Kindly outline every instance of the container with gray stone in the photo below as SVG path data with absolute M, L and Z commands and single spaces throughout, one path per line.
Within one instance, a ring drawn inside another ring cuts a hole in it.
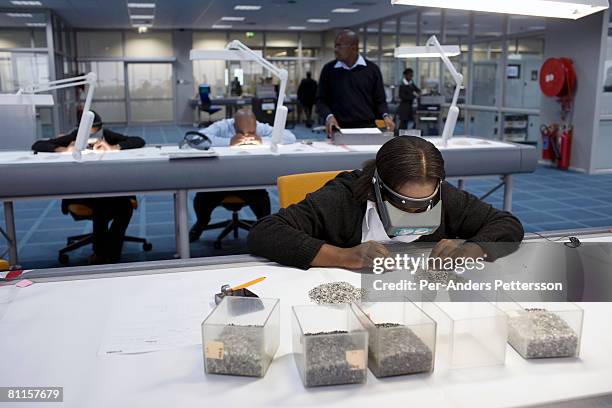
M 361 324 L 350 304 L 339 305 L 318 305 L 296 306 L 292 307 L 293 355 L 303 383 L 307 387 L 330 385 L 366 383 L 367 373 L 368 333 Z
M 209 374 L 222 374 L 242 376 L 263 377 L 274 357 L 279 345 L 280 308 L 278 299 L 255 298 L 226 296 L 202 323 L 202 341 L 205 372 Z
M 508 314 L 508 342 L 524 359 L 545 358 L 575 357 L 579 355 L 582 330 L 583 310 L 575 304 L 570 302 L 499 302 L 498 306 Z
M 353 305 L 358 317 L 369 334 L 368 367 L 377 378 L 430 372 L 434 369 L 434 361 L 436 338 L 436 322 L 413 303 L 406 300 L 406 302 L 372 302 L 359 305 Z

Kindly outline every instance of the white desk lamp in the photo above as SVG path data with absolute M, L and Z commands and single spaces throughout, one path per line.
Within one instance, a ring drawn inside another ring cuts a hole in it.
M 24 95 L 50 91 L 83 85 L 87 85 L 87 91 L 85 103 L 82 116 L 79 125 L 72 155 L 76 160 L 80 160 L 82 151 L 86 148 L 90 132 L 94 119 L 94 113 L 90 111 L 97 78 L 95 73 L 91 72 L 82 76 L 53 81 L 40 84 L 29 85 L 19 90 L 16 95 Z
M 435 35 L 429 38 L 425 46 L 409 47 L 399 47 L 394 50 L 394 56 L 397 58 L 417 58 L 440 57 L 451 75 L 456 84 L 452 101 L 450 106 L 442 135 L 442 142 L 445 147 L 448 141 L 453 135 L 459 113 L 459 109 L 457 105 L 459 94 L 463 84 L 463 75 L 459 73 L 449 59 L 449 56 L 455 56 L 460 55 L 460 50 L 459 46 L 441 46 Z
M 274 153 L 278 151 L 278 145 L 282 140 L 282 135 L 285 128 L 288 110 L 284 103 L 287 82 L 288 80 L 288 71 L 284 69 L 279 68 L 263 58 L 261 52 L 252 50 L 238 40 L 234 40 L 227 45 L 225 50 L 191 50 L 190 55 L 190 60 L 209 60 L 213 59 L 254 61 L 269 71 L 274 75 L 280 79 L 280 84 L 271 141 L 271 149 Z

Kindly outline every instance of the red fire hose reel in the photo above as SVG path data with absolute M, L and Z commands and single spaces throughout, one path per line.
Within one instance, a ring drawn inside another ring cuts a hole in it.
M 571 141 L 573 134 L 573 127 L 571 123 L 565 123 L 569 116 L 571 121 L 572 106 L 576 83 L 576 74 L 571 60 L 567 58 L 548 58 L 541 67 L 539 80 L 541 89 L 544 95 L 548 97 L 557 98 L 561 105 L 561 118 L 562 126 L 559 130 L 559 125 L 555 124 L 548 126 L 542 126 L 541 131 L 543 145 L 542 154 L 542 158 L 548 160 L 552 159 L 556 163 L 558 168 L 567 169 L 569 166 L 571 147 Z
M 543 93 L 549 97 L 563 97 L 573 95 L 573 91 L 575 88 L 576 76 L 571 59 L 565 58 L 548 58 L 541 67 L 540 76 L 540 86 Z

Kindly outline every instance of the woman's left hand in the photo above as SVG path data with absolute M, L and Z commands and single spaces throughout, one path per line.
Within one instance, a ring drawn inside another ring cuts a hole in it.
M 443 262 L 447 259 L 455 260 L 459 258 L 469 258 L 473 259 L 480 258 L 486 258 L 486 255 L 484 251 L 478 244 L 470 242 L 461 242 L 456 240 L 446 239 L 439 241 L 430 253 L 429 258 L 441 258 Z

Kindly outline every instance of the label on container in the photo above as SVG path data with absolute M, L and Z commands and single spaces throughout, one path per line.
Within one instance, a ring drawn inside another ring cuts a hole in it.
M 212 359 L 224 359 L 224 346 L 223 342 L 217 341 L 208 341 L 205 345 L 205 357 Z
M 347 362 L 351 370 L 361 370 L 365 369 L 365 355 L 364 350 L 347 350 L 345 353 Z

